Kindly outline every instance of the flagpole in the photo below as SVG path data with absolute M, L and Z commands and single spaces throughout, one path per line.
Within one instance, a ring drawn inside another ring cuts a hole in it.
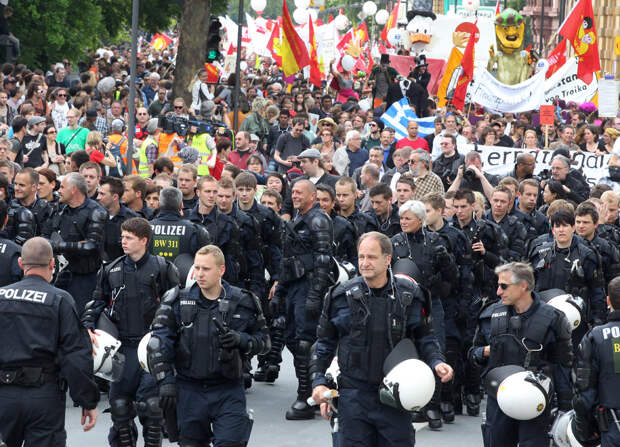
M 544 23 L 545 15 L 544 17 L 545 7 L 545 0 L 542 0 L 541 12 L 540 21 L 541 21 L 540 26 L 540 40 L 539 47 L 540 57 L 543 57 L 544 33 Z
M 128 110 L 129 115 L 127 133 L 127 162 L 125 167 L 128 171 L 123 174 L 128 175 L 132 174 L 134 147 L 133 142 L 135 134 L 135 106 L 136 86 L 137 40 L 139 9 L 139 0 L 133 0 L 132 7 L 132 22 L 131 45 L 130 68 L 130 86 Z
M 236 74 L 235 79 L 235 83 L 233 95 L 234 112 L 233 123 L 233 132 L 237 132 L 239 121 L 239 103 L 240 83 L 241 71 L 240 67 L 242 46 L 242 25 L 244 13 L 244 1 L 240 0 L 238 10 L 238 22 L 237 45 L 237 49 L 235 70 Z

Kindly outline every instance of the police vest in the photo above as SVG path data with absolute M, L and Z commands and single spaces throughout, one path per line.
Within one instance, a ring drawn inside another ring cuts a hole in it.
M 137 271 L 127 271 L 125 262 L 126 254 L 105 267 L 108 283 L 111 290 L 110 305 L 110 315 L 117 325 L 121 339 L 138 339 L 148 332 L 152 321 L 159 306 L 160 298 L 165 291 L 168 265 L 162 257 L 150 255 L 143 265 L 137 267 Z
M 10 240 L 0 238 L 0 260 L 2 260 L 3 267 L 0 271 L 0 287 L 14 283 L 16 279 L 12 275 L 12 268 L 14 263 L 14 259 L 21 254 L 21 247 Z
M 229 328 L 241 332 L 246 332 L 248 328 L 249 317 L 255 310 L 250 308 L 244 295 L 250 295 L 247 291 L 231 286 L 230 293 L 225 293 L 223 298 L 213 301 L 201 298 L 199 287 L 195 284 L 192 288 L 181 291 L 179 297 L 180 320 L 179 347 L 177 351 L 176 362 L 177 371 L 182 375 L 197 380 L 215 380 L 223 378 L 233 380 L 240 379 L 242 374 L 241 356 L 238 349 L 226 350 L 221 348 L 219 344 L 219 331 L 214 319 Z
M 340 339 L 338 350 L 338 361 L 342 375 L 374 384 L 379 384 L 383 377 L 383 364 L 385 359 L 395 345 L 406 336 L 408 306 L 414 301 L 414 291 L 408 290 L 397 278 L 394 296 L 390 288 L 388 296 L 378 297 L 371 297 L 371 293 L 364 281 L 360 276 L 343 284 L 335 289 L 332 302 L 343 295 L 347 302 L 350 314 L 350 332 Z
M 157 145 L 156 141 L 153 137 L 149 135 L 142 143 L 139 150 L 139 162 L 138 173 L 141 177 L 146 178 L 150 177 L 151 173 L 149 169 L 149 165 L 148 160 L 146 154 L 146 150 L 149 145 Z
M 565 256 L 559 253 L 555 254 L 555 244 L 553 239 L 542 244 L 538 248 L 538 253 L 537 257 L 532 264 L 536 273 L 536 284 L 537 290 L 545 290 L 556 288 L 563 290 L 567 293 L 585 298 L 589 297 L 589 293 L 588 286 L 583 267 L 583 261 L 592 251 L 582 244 L 578 242 Z M 584 301 L 589 304 L 589 299 Z
M 494 304 L 482 311 L 481 318 L 490 318 L 491 327 L 490 334 L 490 356 L 488 364 L 488 369 L 506 365 L 519 365 L 534 370 L 539 370 L 545 367 L 548 354 L 543 348 L 546 336 L 557 316 L 555 308 L 540 302 L 532 304 L 538 307 L 527 317 L 512 313 L 509 307 L 504 305 L 500 302 Z M 531 351 L 528 358 L 528 350 Z
M 181 219 L 174 221 L 159 218 L 151 221 L 151 225 L 153 232 L 153 254 L 164 257 L 166 260 L 173 261 L 179 254 L 187 253 L 193 256 L 197 248 L 192 246 L 192 240 L 196 231 L 194 224 L 185 220 Z

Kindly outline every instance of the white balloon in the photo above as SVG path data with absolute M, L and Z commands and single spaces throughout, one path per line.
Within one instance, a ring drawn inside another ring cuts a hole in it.
M 377 11 L 375 16 L 375 20 L 378 25 L 385 25 L 387 22 L 389 18 L 389 13 L 386 9 L 382 9 L 378 11 Z
M 371 16 L 377 12 L 377 4 L 371 1 L 368 1 L 363 4 L 362 10 L 367 16 Z
M 337 30 L 342 31 L 348 26 L 349 22 L 346 16 L 342 14 L 340 14 L 335 18 L 334 22 Z
M 296 8 L 301 9 L 307 9 L 310 5 L 310 0 L 295 0 L 295 4 Z
M 480 4 L 480 0 L 464 0 L 463 4 L 466 10 L 472 12 L 476 11 L 479 8 Z
M 397 46 L 402 44 L 403 42 L 404 33 L 402 29 L 398 28 L 392 28 L 392 29 L 388 31 L 388 36 L 387 34 L 388 42 L 393 46 Z
M 266 0 L 251 0 L 250 4 L 252 9 L 257 12 L 261 12 L 265 10 L 266 4 Z
M 371 106 L 371 104 L 370 99 L 366 98 L 363 99 L 359 101 L 358 105 L 363 112 L 365 112 L 369 110 Z
M 341 64 L 344 70 L 349 71 L 351 71 L 354 67 L 356 62 L 354 58 L 350 55 L 346 54 L 342 57 L 341 62 Z
M 241 61 L 240 64 L 240 70 L 242 71 L 246 71 L 248 67 L 248 65 L 246 61 Z
M 313 8 L 308 10 L 313 22 L 314 22 L 317 20 L 318 16 L 318 11 L 315 9 Z
M 297 24 L 301 25 L 305 24 L 308 20 L 309 16 L 308 10 L 304 9 L 295 9 L 293 13 L 293 18 Z

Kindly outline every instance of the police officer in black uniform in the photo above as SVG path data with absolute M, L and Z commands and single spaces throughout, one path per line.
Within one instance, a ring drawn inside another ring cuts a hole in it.
M 340 370 L 338 407 L 342 445 L 369 446 L 413 446 L 415 436 L 412 424 L 411 413 L 400 411 L 380 403 L 378 389 L 383 377 L 383 367 L 385 359 L 396 344 L 403 339 L 408 338 L 415 342 L 419 354 L 444 382 L 452 377 L 452 368 L 446 364 L 429 320 L 430 308 L 429 298 L 421 288 L 409 280 L 392 276 L 388 271 L 391 261 L 392 245 L 387 236 L 377 232 L 371 232 L 362 236 L 358 243 L 358 253 L 360 276 L 336 286 L 326 296 L 318 330 L 318 339 L 312 364 L 313 386 L 313 399 L 320 404 L 323 415 L 328 411 L 324 394 L 327 390 L 325 372 L 337 351 Z
M 86 306 L 82 319 L 84 325 L 89 331 L 94 345 L 97 341 L 96 328 L 98 320 L 103 312 L 114 322 L 119 332 L 121 344 L 120 352 L 125 356 L 125 364 L 121 378 L 110 385 L 109 401 L 113 426 L 110 432 L 109 440 L 111 446 L 126 447 L 136 447 L 136 438 L 132 424 L 137 410 L 143 429 L 145 447 L 159 447 L 161 443 L 161 428 L 162 414 L 158 404 L 158 390 L 153 377 L 141 368 L 138 361 L 137 348 L 143 336 L 147 333 L 164 292 L 179 285 L 178 271 L 175 266 L 162 257 L 153 255 L 148 252 L 148 244 L 152 234 L 151 226 L 146 219 L 134 217 L 124 222 L 121 227 L 122 235 L 122 246 L 125 254 L 100 269 L 93 298 Z
M 212 441 L 214 445 L 224 447 L 241 447 L 246 445 L 250 435 L 251 423 L 246 410 L 246 403 L 242 378 L 241 355 L 265 354 L 269 348 L 269 337 L 258 297 L 248 291 L 234 287 L 221 280 L 226 266 L 222 251 L 213 244 L 201 248 L 196 254 L 194 261 L 196 284 L 181 291 L 174 289 L 166 293 L 153 322 L 153 334 L 148 346 L 148 361 L 150 370 L 160 388 L 160 405 L 167 416 L 177 410 L 181 447 L 195 447 L 206 446 Z
M 470 355 L 472 361 L 485 368 L 483 372 L 489 394 L 487 399 L 486 420 L 482 427 L 484 447 L 503 446 L 513 446 L 534 447 L 549 445 L 547 431 L 550 421 L 551 397 L 540 415 L 530 420 L 515 420 L 499 409 L 495 393 L 489 391 L 495 368 L 511 365 L 517 365 L 534 372 L 541 372 L 552 380 L 558 406 L 561 411 L 568 411 L 571 405 L 570 370 L 572 363 L 571 326 L 562 312 L 547 304 L 534 293 L 534 272 L 529 264 L 512 262 L 495 268 L 499 285 L 497 293 L 501 301 L 488 305 L 482 310 Z
M 516 216 L 524 226 L 526 231 L 526 251 L 529 247 L 530 242 L 549 231 L 549 222 L 545 215 L 536 209 L 536 205 L 539 194 L 539 181 L 529 178 L 521 181 L 518 188 L 518 201 L 514 206 L 510 214 Z
M 111 262 L 124 254 L 121 244 L 121 225 L 127 220 L 131 218 L 138 217 L 137 213 L 131 210 L 121 203 L 121 198 L 124 192 L 124 184 L 119 178 L 109 176 L 101 179 L 97 195 L 97 200 L 108 212 L 110 216 L 105 226 L 104 245 L 104 261 Z
M 469 340 L 473 339 L 475 328 L 475 319 L 483 303 L 488 301 L 492 302 L 497 300 L 496 289 L 497 276 L 493 273 L 495 267 L 504 262 L 508 255 L 508 244 L 506 236 L 499 226 L 486 220 L 475 218 L 473 205 L 475 200 L 471 190 L 462 189 L 456 192 L 453 202 L 455 214 L 451 225 L 463 231 L 468 240 L 472 250 L 472 263 L 474 278 L 474 298 L 471 302 L 465 339 Z M 480 391 L 480 374 L 475 365 L 468 361 L 465 366 L 465 401 L 469 415 L 478 415 L 481 398 Z
M 87 183 L 82 175 L 73 172 L 66 175 L 61 184 L 60 191 L 60 204 L 52 219 L 52 235 L 43 235 L 50 238 L 56 255 L 61 255 L 69 262 L 65 269 L 56 279 L 56 285 L 68 291 L 75 298 L 77 310 L 81 314 L 86 303 L 90 300 L 96 284 L 96 274 L 102 262 L 102 256 L 105 225 L 108 219 L 108 212 L 96 202 L 88 198 Z
M 3 226 L 0 230 L 0 258 L 3 262 L 4 268 L 0 270 L 0 287 L 8 285 L 18 281 L 22 278 L 22 270 L 19 265 L 18 260 L 21 253 L 21 247 L 11 240 L 3 237 L 3 230 L 8 218 L 7 214 L 8 208 L 6 202 L 0 199 L 0 222 Z
M 15 235 L 15 241 L 23 241 L 31 237 L 49 233 L 49 227 L 53 210 L 49 203 L 45 200 L 37 197 L 39 175 L 33 168 L 25 168 L 15 176 L 14 185 L 14 192 L 15 198 L 11 201 L 9 215 L 10 217 L 8 226 L 10 233 Z
M 534 269 L 536 277 L 536 290 L 560 289 L 572 295 L 581 297 L 586 305 L 584 322 L 572 332 L 573 344 L 575 351 L 587 328 L 587 324 L 594 325 L 601 324 L 605 319 L 606 310 L 604 300 L 603 277 L 597 254 L 589 248 L 574 235 L 575 227 L 575 218 L 574 213 L 566 210 L 559 210 L 551 216 L 551 227 L 553 234 L 553 240 L 541 244 L 531 255 L 530 262 Z
M 314 409 L 305 402 L 312 392 L 310 379 L 309 366 L 312 345 L 316 339 L 316 329 L 321 311 L 322 300 L 332 281 L 330 271 L 333 252 L 333 223 L 316 201 L 316 186 L 308 180 L 303 179 L 294 184 L 292 194 L 292 198 L 297 214 L 291 222 L 287 222 L 283 247 L 283 257 L 281 275 L 281 280 L 271 301 L 272 316 L 276 318 L 286 314 L 286 345 L 293 354 L 295 370 L 298 381 L 297 398 L 286 414 L 286 418 L 292 420 L 314 418 Z
M 190 221 L 201 225 L 207 229 L 212 240 L 212 243 L 218 246 L 223 252 L 225 256 L 226 268 L 224 279 L 230 283 L 239 283 L 240 273 L 241 275 L 239 260 L 242 256 L 240 241 L 240 233 L 238 225 L 230 216 L 226 215 L 218 210 L 216 204 L 218 189 L 218 183 L 216 179 L 208 175 L 200 177 L 198 184 L 197 194 L 199 198 L 199 202 L 190 213 L 188 217 Z
M 178 255 L 185 254 L 194 255 L 199 248 L 210 243 L 210 234 L 203 226 L 195 224 L 183 218 L 181 214 L 182 204 L 182 194 L 180 190 L 174 187 L 165 187 L 160 192 L 158 217 L 150 221 L 153 232 L 153 254 L 162 256 L 167 260 L 174 261 Z
M 258 203 L 255 199 L 257 184 L 256 176 L 248 172 L 242 172 L 234 179 L 237 192 L 237 206 L 253 218 L 258 224 L 262 248 L 265 270 L 269 275 L 269 282 L 268 287 L 263 294 L 259 295 L 270 331 L 271 348 L 268 354 L 259 357 L 258 367 L 253 375 L 255 381 L 264 381 L 272 383 L 276 380 L 279 372 L 279 366 L 282 360 L 281 353 L 285 344 L 284 332 L 285 324 L 283 316 L 278 319 L 271 318 L 267 304 L 274 292 L 279 281 L 282 255 L 282 223 L 280 218 L 273 210 Z
M 9 446 L 62 446 L 66 445 L 65 418 L 66 385 L 68 384 L 71 398 L 81 407 L 84 430 L 94 428 L 97 418 L 96 406 L 99 399 L 99 392 L 93 378 L 92 347 L 85 329 L 81 326 L 73 299 L 66 291 L 58 289 L 49 284 L 54 268 L 52 247 L 45 239 L 37 237 L 29 240 L 24 244 L 19 262 L 25 276 L 22 281 L 0 288 L 0 332 L 4 344 L 12 347 L 0 350 L 0 425 L 3 438 Z
M 462 231 L 449 224 L 443 215 L 446 204 L 442 194 L 438 193 L 429 193 L 422 200 L 426 207 L 426 219 L 425 224 L 428 231 L 437 233 L 442 237 L 448 251 L 453 256 L 458 267 L 458 282 L 456 277 L 449 282 L 451 286 L 447 298 L 443 299 L 446 344 L 445 353 L 447 363 L 453 367 L 455 376 L 453 380 L 441 386 L 442 391 L 440 408 L 444 421 L 448 422 L 454 419 L 454 414 L 462 414 L 462 396 L 461 389 L 465 382 L 464 375 L 465 371 L 464 364 L 471 341 L 466 342 L 466 330 L 473 293 L 473 280 L 471 245 Z
M 361 235 L 367 232 L 378 230 L 378 225 L 376 219 L 368 213 L 364 213 L 360 212 L 356 205 L 358 189 L 355 180 L 347 176 L 342 176 L 336 183 L 336 198 L 339 209 L 338 214 L 352 223 L 355 229 L 355 241 L 357 241 Z
M 606 284 L 620 274 L 620 254 L 617 248 L 606 240 L 596 234 L 596 228 L 598 224 L 599 215 L 596 206 L 593 202 L 587 201 L 580 204 L 575 211 L 575 226 L 576 232 L 581 238 L 584 244 L 593 250 L 599 257 L 599 263 L 602 267 L 604 282 Z
M 335 191 L 333 187 L 325 184 L 317 185 L 317 200 L 320 206 L 328 215 L 332 219 L 334 232 L 334 258 L 338 261 L 346 261 L 354 266 L 357 265 L 356 242 L 357 240 L 355 227 L 349 220 L 337 214 L 335 209 L 336 203 Z
M 401 231 L 399 221 L 398 208 L 396 204 L 392 204 L 392 191 L 390 187 L 383 183 L 379 183 L 371 188 L 369 192 L 373 209 L 369 214 L 377 223 L 378 231 L 390 237 L 394 236 Z
M 491 209 L 485 212 L 484 219 L 492 223 L 499 225 L 508 239 L 508 260 L 513 261 L 521 261 L 526 254 L 525 247 L 525 240 L 527 236 L 526 230 L 517 217 L 508 214 L 509 208 L 512 201 L 512 193 L 510 189 L 502 184 L 494 188 L 491 203 Z
M 430 232 L 423 227 L 426 216 L 426 208 L 423 202 L 415 200 L 410 200 L 401 205 L 399 212 L 402 231 L 391 238 L 393 248 L 392 263 L 396 272 L 409 274 L 423 287 L 431 293 L 432 307 L 432 322 L 434 331 L 443 352 L 446 344 L 443 301 L 450 298 L 450 283 L 458 278 L 459 273 L 453 256 L 447 250 L 446 243 L 438 233 Z M 434 397 L 426 407 L 425 415 L 431 429 L 435 430 L 441 428 L 442 424 L 440 409 L 440 402 L 441 384 L 437 383 Z M 403 262 L 408 260 L 414 263 L 417 270 L 413 271 Z M 446 421 L 453 422 L 453 415 L 448 415 Z
M 599 441 L 602 447 L 620 446 L 620 395 L 618 391 L 620 387 L 620 309 L 620 278 L 615 278 L 608 285 L 608 292 L 607 303 L 611 311 L 608 316 L 608 323 L 591 329 L 583 338 L 578 349 L 574 365 L 575 391 L 573 402 L 575 413 L 572 429 L 575 436 L 583 445 L 598 445 Z

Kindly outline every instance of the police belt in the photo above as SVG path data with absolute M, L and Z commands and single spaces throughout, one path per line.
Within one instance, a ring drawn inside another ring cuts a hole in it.
M 22 367 L 14 369 L 0 369 L 0 385 L 10 385 L 30 387 L 38 387 L 48 383 L 57 383 L 59 378 L 58 374 L 55 372 L 52 373 L 46 372 L 40 367 Z

